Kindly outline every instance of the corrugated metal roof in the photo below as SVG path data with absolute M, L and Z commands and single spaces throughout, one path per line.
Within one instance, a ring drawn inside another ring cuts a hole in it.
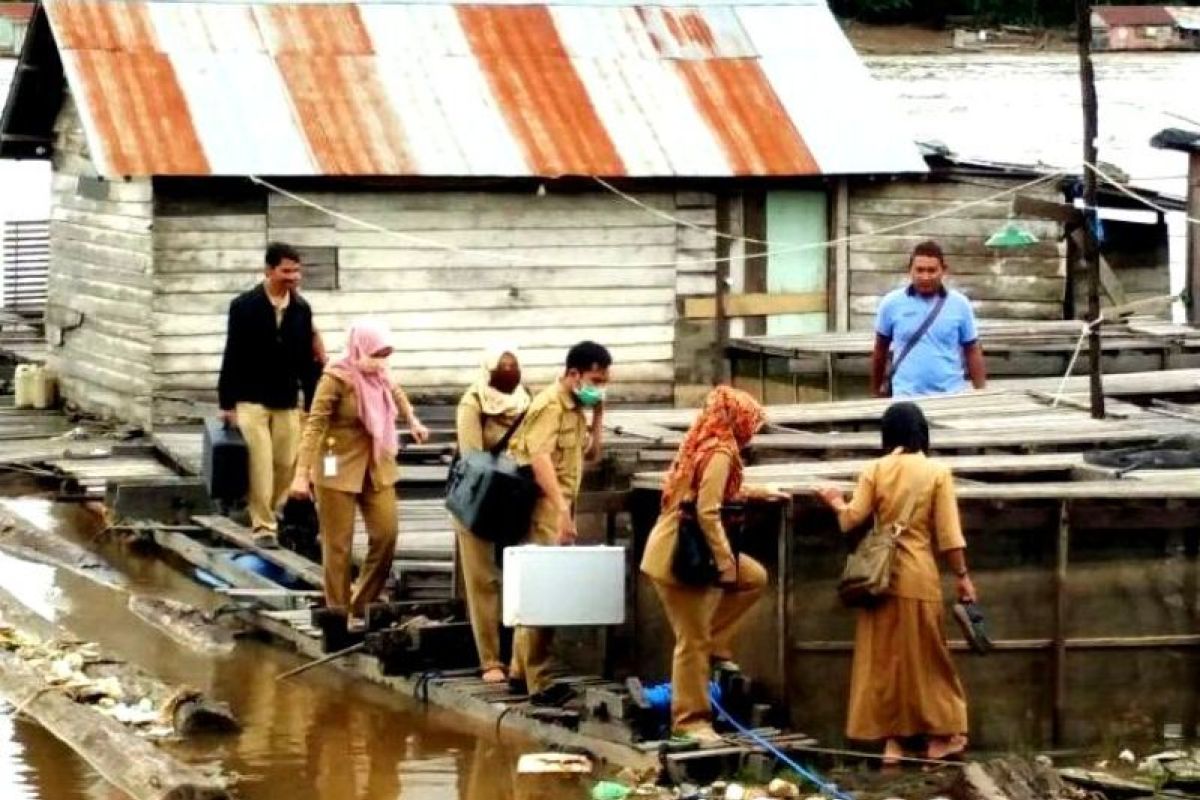
M 1174 19 L 1164 6 L 1094 6 L 1091 12 L 1109 27 L 1146 26 L 1170 26 L 1174 25 Z
M 34 3 L 20 3 L 0 2 L 0 17 L 23 23 L 27 22 L 31 19 L 34 8 Z
M 776 5 L 623 5 L 611 3 L 524 5 L 497 3 L 238 3 L 84 0 L 44 0 L 48 15 L 98 169 L 104 175 L 243 175 L 601 176 L 622 177 L 803 175 L 924 171 L 924 163 L 823 3 L 808 1 Z

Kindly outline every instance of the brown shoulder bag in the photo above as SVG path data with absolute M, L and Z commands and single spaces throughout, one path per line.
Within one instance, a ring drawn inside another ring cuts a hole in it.
M 906 500 L 899 518 L 888 526 L 881 525 L 877 517 L 872 528 L 849 555 L 838 586 L 838 593 L 843 605 L 852 608 L 868 608 L 879 602 L 891 586 L 898 538 L 908 526 L 916 501 L 918 492 L 914 489 Z

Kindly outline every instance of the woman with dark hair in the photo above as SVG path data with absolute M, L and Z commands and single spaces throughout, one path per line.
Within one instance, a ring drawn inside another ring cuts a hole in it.
M 846 502 L 840 489 L 823 487 L 818 494 L 836 512 L 842 532 L 852 531 L 874 516 L 878 526 L 900 525 L 892 579 L 887 595 L 876 605 L 858 612 L 847 726 L 848 739 L 885 742 L 884 765 L 895 765 L 903 755 L 901 740 L 916 737 L 927 738 L 927 758 L 938 759 L 961 756 L 967 745 L 967 713 L 965 695 L 945 640 L 943 599 L 935 552 L 940 553 L 956 576 L 958 597 L 973 602 L 977 595 L 967 570 L 965 547 L 950 468 L 928 459 L 929 437 L 928 423 L 918 405 L 904 401 L 890 406 L 882 419 L 883 456 L 863 469 L 851 501 Z

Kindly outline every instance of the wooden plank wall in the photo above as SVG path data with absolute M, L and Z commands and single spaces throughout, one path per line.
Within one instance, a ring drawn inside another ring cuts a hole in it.
M 56 124 L 51 207 L 51 266 L 48 280 L 47 331 L 50 341 L 49 364 L 59 377 L 63 398 L 94 414 L 145 424 L 149 422 L 151 385 L 151 345 L 147 311 L 152 301 L 151 270 L 152 187 L 148 180 L 101 182 L 88 177 L 94 174 L 76 107 L 68 96 Z
M 154 369 L 157 381 L 156 417 L 166 420 L 195 413 L 195 403 L 213 402 L 230 298 L 259 280 L 265 243 L 278 239 L 303 247 L 337 247 L 339 290 L 305 292 L 332 354 L 339 352 L 348 323 L 367 314 L 385 319 L 397 333 L 394 367 L 402 383 L 422 402 L 454 401 L 476 374 L 482 349 L 491 342 L 510 341 L 523 348 L 524 373 L 531 385 L 542 386 L 559 374 L 567 347 L 586 337 L 609 345 L 616 361 L 614 392 L 621 399 L 644 402 L 672 399 L 676 288 L 702 282 L 707 263 L 688 267 L 712 238 L 651 214 L 619 198 L 603 193 L 537 196 L 531 193 L 358 191 L 304 193 L 306 198 L 392 232 L 368 230 L 281 196 L 158 185 L 155 232 Z M 642 201 L 698 224 L 712 223 L 712 202 L 703 208 L 697 195 L 639 194 Z M 440 249 L 421 239 L 506 254 L 504 258 Z
M 1010 201 L 1008 197 L 963 209 L 890 234 L 849 242 L 850 329 L 870 329 L 881 296 L 906 282 L 907 260 L 913 246 L 922 239 L 936 239 L 944 247 L 951 272 L 950 284 L 970 297 L 980 318 L 1061 319 L 1066 288 L 1065 254 L 1055 222 L 1021 220 L 1021 224 L 1042 239 L 1038 244 L 1000 256 L 983 245 L 987 238 L 1007 221 Z M 950 206 L 987 197 L 1023 181 L 981 177 L 967 182 L 926 182 L 906 179 L 883 183 L 852 182 L 849 195 L 849 233 L 860 234 L 887 228 L 913 218 L 942 212 Z M 1049 200 L 1059 199 L 1053 190 L 1036 187 L 1024 193 Z

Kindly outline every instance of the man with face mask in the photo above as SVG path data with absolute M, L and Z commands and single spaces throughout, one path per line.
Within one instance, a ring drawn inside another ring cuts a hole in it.
M 595 417 L 601 413 L 612 359 L 607 349 L 595 342 L 585 341 L 570 348 L 563 376 L 535 397 L 523 421 L 510 442 L 509 453 L 518 463 L 530 466 L 541 492 L 535 507 L 526 543 L 543 545 L 572 544 L 577 536 L 574 517 L 574 503 L 579 490 L 588 435 L 588 424 L 584 411 L 589 408 Z M 557 705 L 563 698 L 555 696 L 548 674 L 552 629 L 517 627 L 509 680 L 525 683 L 534 704 Z

